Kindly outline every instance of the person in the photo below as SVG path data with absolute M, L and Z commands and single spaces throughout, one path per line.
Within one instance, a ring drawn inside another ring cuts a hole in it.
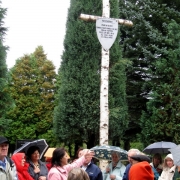
M 74 168 L 69 172 L 67 180 L 90 180 L 88 175 L 85 171 L 80 168 Z
M 7 138 L 2 136 L 0 138 L 0 180 L 16 180 L 18 179 L 16 169 L 16 167 L 13 161 L 7 156 L 8 154 L 9 142 Z
M 81 168 L 87 173 L 90 179 L 91 180 L 103 180 L 102 172 L 99 167 L 92 162 L 92 158 L 87 158 L 86 161 L 85 160 Z M 78 158 L 81 158 L 79 157 L 83 156 L 83 151 L 85 150 L 81 149 L 78 153 Z
M 120 160 L 120 153 L 115 151 L 112 151 L 111 155 L 112 159 L 112 162 L 109 164 L 108 165 L 105 170 L 104 172 L 103 170 L 103 180 L 111 180 L 109 179 L 113 180 L 115 179 L 118 180 L 122 180 L 122 178 L 124 174 L 126 168 L 125 165 L 122 164 Z
M 73 160 L 77 160 L 80 156 L 81 158 L 82 151 L 83 153 L 84 148 L 80 147 L 79 148 L 76 153 L 75 159 Z
M 129 171 L 129 180 L 154 180 L 154 174 L 151 166 L 150 165 L 150 158 L 148 156 L 141 154 L 137 155 L 131 156 L 131 161 L 132 159 L 131 163 L 132 163 L 131 167 Z
M 175 180 L 180 179 L 180 166 L 176 166 L 175 172 L 174 173 L 173 180 Z
M 18 178 L 18 180 L 33 180 L 33 179 L 28 172 L 28 170 L 29 164 L 24 161 L 26 161 L 25 158 L 25 153 L 17 153 L 13 155 L 12 155 L 11 159 L 13 160 L 16 166 Z
M 129 163 L 126 167 L 126 170 L 125 171 L 122 179 L 125 180 L 129 180 L 129 171 L 132 165 L 132 161 L 131 156 L 137 155 L 141 153 L 138 149 L 135 149 L 133 148 L 129 150 L 128 153 L 128 159 Z
M 51 164 L 52 157 L 45 157 L 45 163 L 49 173 L 49 169 L 50 170 L 52 165 Z
M 158 180 L 172 180 L 176 169 L 176 165 L 175 167 L 172 154 L 168 154 L 164 159 L 163 170 Z
M 154 172 L 157 171 L 160 176 L 162 172 L 162 167 L 163 169 L 162 164 L 162 158 L 160 154 L 158 153 L 157 153 L 153 155 L 152 162 L 150 164 L 152 167 Z
M 48 170 L 49 173 L 49 169 L 50 170 L 52 166 L 51 161 L 52 161 L 52 157 L 45 157 L 46 166 Z M 67 158 L 68 156 L 68 162 L 70 158 L 70 157 L 68 153 L 66 151 Z
M 48 170 L 45 164 L 46 163 L 43 163 L 40 159 L 40 150 L 38 146 L 30 146 L 27 151 L 26 157 L 27 155 L 27 161 L 29 164 L 29 166 L 28 171 L 32 178 L 33 176 L 34 180 L 47 180 Z
M 94 156 L 94 152 L 87 150 L 84 151 L 84 155 L 75 161 L 70 164 L 68 164 L 68 157 L 64 148 L 56 148 L 53 153 L 52 159 L 51 164 L 52 162 L 52 166 L 48 174 L 48 180 L 66 180 L 68 176 L 68 172 L 72 169 L 76 167 L 81 167 L 79 166 L 83 165 L 84 161 L 86 161 L 86 159 L 90 159 Z

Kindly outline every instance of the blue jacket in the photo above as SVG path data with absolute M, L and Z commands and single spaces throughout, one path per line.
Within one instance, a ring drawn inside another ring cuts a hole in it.
M 87 166 L 86 171 L 89 176 L 90 180 L 103 180 L 102 173 L 99 167 L 94 164 L 92 162 Z
M 131 167 L 131 166 L 130 162 L 126 167 L 126 169 L 124 173 L 123 178 L 122 180 L 129 180 L 129 171 Z

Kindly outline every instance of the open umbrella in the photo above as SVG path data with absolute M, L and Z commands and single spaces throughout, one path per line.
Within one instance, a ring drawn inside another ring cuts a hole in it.
M 160 142 L 156 142 L 152 144 L 151 144 L 144 149 L 143 152 L 147 154 L 156 154 L 154 153 L 166 154 L 168 153 L 170 148 L 173 148 L 177 146 L 175 143 L 171 142 L 162 141 Z
M 175 147 L 168 150 L 172 153 L 174 163 L 175 165 L 180 166 L 180 145 L 178 145 Z
M 45 139 L 40 139 L 38 140 L 37 140 L 25 143 L 24 145 L 19 148 L 15 150 L 13 154 L 15 154 L 19 152 L 22 152 L 27 153 L 28 148 L 32 146 L 38 146 L 40 150 L 40 160 L 47 149 L 48 148 L 48 144 L 47 144 Z
M 57 148 L 48 148 L 44 155 L 44 157 L 51 158 L 53 153 L 53 151 Z M 68 153 L 66 151 L 66 154 L 68 158 L 69 160 L 70 158 L 70 157 Z
M 114 151 L 119 153 L 121 158 L 121 160 L 128 160 L 128 158 L 127 151 L 124 150 L 119 147 L 113 146 L 104 145 L 102 146 L 96 146 L 90 149 L 90 150 L 94 151 L 95 154 L 94 157 L 100 160 L 106 160 L 110 161 L 112 160 L 111 155 L 113 151 L 114 153 Z

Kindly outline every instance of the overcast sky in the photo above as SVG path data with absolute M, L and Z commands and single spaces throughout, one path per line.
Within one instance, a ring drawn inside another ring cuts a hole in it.
M 5 40 L 4 44 L 10 47 L 8 52 L 6 62 L 9 69 L 15 65 L 15 60 L 21 57 L 25 54 L 29 54 L 34 52 L 36 47 L 40 45 L 43 47 L 48 59 L 51 60 L 56 67 L 56 71 L 59 68 L 61 59 L 60 56 L 63 50 L 63 43 L 65 32 L 65 27 L 67 16 L 67 12 L 70 5 L 70 0 L 2 0 L 1 8 L 7 8 L 7 14 L 4 20 L 5 24 L 5 27 L 8 27 L 7 35 L 5 36 Z

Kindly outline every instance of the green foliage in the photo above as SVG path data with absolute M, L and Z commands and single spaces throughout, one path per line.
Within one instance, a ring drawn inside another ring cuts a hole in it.
M 9 108 L 11 108 L 12 104 L 12 100 L 8 92 L 7 93 L 8 83 L 8 78 L 6 60 L 6 52 L 8 49 L 8 47 L 3 45 L 3 42 L 5 34 L 8 28 L 4 27 L 4 21 L 3 21 L 5 17 L 6 13 L 6 9 L 2 8 L 0 8 L 0 45 L 0 135 L 3 135 L 5 132 L 11 121 L 11 120 L 6 118 L 6 113 Z
M 159 57 L 163 61 L 160 66 L 165 71 L 171 72 L 164 63 L 164 61 L 168 61 L 171 59 L 166 55 L 169 53 L 168 48 L 170 47 L 169 38 L 167 38 L 168 31 L 167 27 L 171 22 L 173 18 L 178 24 L 180 20 L 179 3 L 176 1 L 171 2 L 163 0 L 146 0 L 138 1 L 134 0 L 128 1 L 120 0 L 120 12 L 121 18 L 127 19 L 133 21 L 134 26 L 130 29 L 123 26 L 121 28 L 122 35 L 121 40 L 122 45 L 123 43 L 123 57 L 128 59 L 132 61 L 132 66 L 127 66 L 127 96 L 129 113 L 129 121 L 130 119 L 129 127 L 126 132 L 127 144 L 130 139 L 132 140 L 137 138 L 136 134 L 141 133 L 142 128 L 144 132 L 141 139 L 146 145 L 148 139 L 144 138 L 146 131 L 147 136 L 150 134 L 154 135 L 155 131 L 151 132 L 154 125 L 150 120 L 145 118 L 147 118 L 145 114 L 147 110 L 146 104 L 149 100 L 149 96 L 152 92 L 154 86 L 158 86 L 162 79 L 166 79 L 167 73 L 164 72 L 158 75 L 158 79 L 153 77 L 157 77 L 156 73 L 157 67 L 159 63 Z M 141 114 L 144 120 L 143 125 L 140 120 Z M 173 40 L 170 40 L 172 45 Z M 179 38 L 177 36 L 176 40 Z M 148 126 L 145 124 L 148 123 Z
M 165 53 L 159 58 L 157 60 L 154 64 L 156 68 L 153 79 L 154 81 L 152 92 L 150 97 L 152 97 L 147 104 L 147 112 L 144 112 L 141 121 L 141 126 L 146 127 L 142 131 L 142 135 L 145 143 L 147 144 L 154 141 L 161 140 L 172 141 L 178 144 L 180 143 L 179 132 L 180 117 L 179 115 L 180 105 L 179 101 L 180 95 L 180 88 L 179 90 L 180 82 L 179 78 L 180 76 L 180 49 L 179 45 L 180 43 L 180 35 L 179 31 L 180 27 L 174 20 L 167 27 L 167 32 L 166 42 L 167 48 Z
M 46 132 L 52 128 L 52 122 L 54 105 L 55 83 L 56 74 L 55 73 L 55 68 L 51 61 L 49 61 L 44 53 L 43 48 L 40 46 L 36 48 L 35 52 L 29 55 L 25 55 L 17 60 L 15 65 L 10 71 L 11 76 L 10 87 L 10 92 L 15 102 L 15 107 L 8 112 L 8 117 L 14 121 L 11 124 L 6 133 L 6 135 L 14 144 L 17 139 L 35 139 L 49 137 L 49 132 Z M 46 140 L 50 142 L 54 139 L 51 135 L 51 139 Z
M 102 1 L 85 0 L 75 1 L 76 0 L 71 0 L 71 4 L 68 15 L 66 36 L 64 42 L 64 49 L 61 66 L 59 72 L 58 80 L 60 81 L 60 87 L 58 91 L 58 104 L 55 109 L 54 120 L 54 130 L 57 136 L 61 141 L 72 144 L 72 143 L 79 144 L 86 143 L 88 148 L 98 144 L 99 138 L 100 101 L 100 75 L 101 53 L 101 47 L 98 41 L 95 29 L 95 23 L 91 22 L 85 22 L 78 19 L 78 18 L 81 13 L 90 14 L 101 16 L 102 12 Z M 122 135 L 124 125 L 126 126 L 125 120 L 126 114 L 125 84 L 124 81 L 126 80 L 125 76 L 124 67 L 121 63 L 121 50 L 118 46 L 118 37 L 116 42 L 111 49 L 110 64 L 110 95 L 109 99 L 110 109 L 110 135 L 112 139 L 116 137 L 121 138 L 118 136 Z M 112 17 L 118 17 L 118 0 L 114 0 L 110 2 L 111 4 L 111 11 Z

